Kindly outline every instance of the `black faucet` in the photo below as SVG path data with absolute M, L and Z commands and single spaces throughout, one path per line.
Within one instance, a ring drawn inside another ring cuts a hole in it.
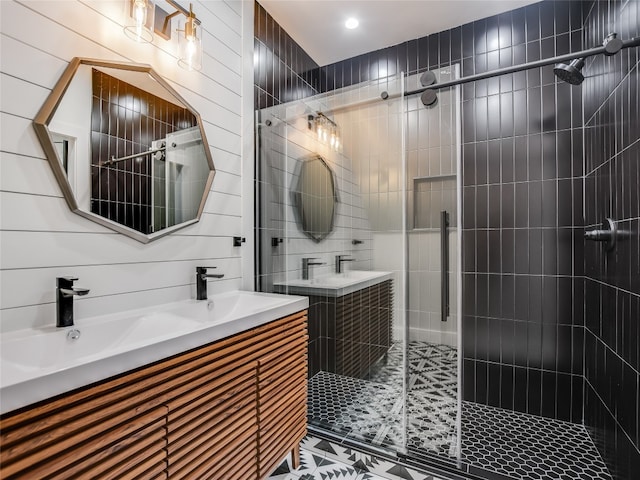
M 311 260 L 316 260 L 316 258 L 303 258 L 302 261 L 302 279 L 305 280 L 309 280 L 310 266 L 318 265 L 322 265 L 325 263 L 321 262 L 314 262 Z
M 79 296 L 83 296 L 88 294 L 90 290 L 85 288 L 76 287 L 72 284 L 79 278 L 67 276 L 65 277 L 57 277 L 56 299 L 57 301 L 57 318 L 56 327 L 69 327 L 74 325 L 73 302 L 73 297 L 77 295 Z
M 207 278 L 223 278 L 225 274 L 208 274 L 207 271 L 209 269 L 214 269 L 218 267 L 196 267 L 196 296 L 197 300 L 207 300 L 208 296 L 207 291 Z
M 336 255 L 335 260 L 335 273 L 339 274 L 342 273 L 342 263 L 345 262 L 355 261 L 355 259 L 353 258 L 346 258 L 345 259 L 346 255 Z

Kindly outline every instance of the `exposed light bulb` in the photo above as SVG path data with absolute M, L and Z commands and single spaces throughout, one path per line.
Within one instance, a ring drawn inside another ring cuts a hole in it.
M 185 23 L 184 29 L 181 33 L 180 38 L 180 54 L 179 65 L 186 70 L 200 70 L 202 59 L 201 39 L 197 35 L 197 29 L 194 15 L 190 15 Z
M 134 25 L 125 26 L 124 31 L 127 37 L 140 43 L 150 43 L 153 39 L 153 35 L 146 25 L 153 24 L 153 19 L 154 9 L 151 0 L 131 0 L 127 2 L 130 17 L 134 20 Z
M 309 129 L 315 132 L 318 141 L 326 145 L 331 149 L 337 151 L 341 148 L 339 127 L 336 124 L 321 113 L 316 116 L 311 115 L 308 117 L 309 121 Z
M 188 37 L 187 40 L 186 51 L 187 55 L 186 62 L 188 65 L 191 70 L 193 68 L 195 53 L 196 55 L 197 48 L 195 39 L 192 37 Z
M 146 16 L 146 2 L 143 0 L 136 0 L 134 4 L 134 17 L 136 21 L 136 34 L 139 42 L 142 37 L 142 31 L 145 24 Z

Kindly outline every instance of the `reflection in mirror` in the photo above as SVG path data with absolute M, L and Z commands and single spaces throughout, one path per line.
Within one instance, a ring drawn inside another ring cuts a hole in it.
M 61 135 L 53 134 L 52 136 L 53 140 L 56 150 L 64 171 L 68 173 L 68 167 L 69 151 L 71 140 Z
M 338 194 L 333 171 L 321 156 L 315 156 L 301 161 L 298 173 L 294 179 L 294 184 L 292 188 L 293 206 L 299 228 L 309 237 L 318 243 L 333 231 Z
M 86 59 L 74 59 L 34 122 L 36 130 L 70 207 L 78 213 L 145 243 L 198 220 L 213 179 L 214 169 L 199 115 L 161 78 L 150 67 L 132 64 L 119 64 Z

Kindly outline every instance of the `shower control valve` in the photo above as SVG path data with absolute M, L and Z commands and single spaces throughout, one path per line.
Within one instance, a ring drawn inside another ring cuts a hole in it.
M 586 240 L 604 242 L 606 251 L 610 251 L 615 248 L 617 241 L 628 238 L 630 233 L 628 231 L 619 229 L 615 221 L 610 218 L 606 218 L 602 225 L 601 229 L 596 229 L 585 232 L 584 236 Z

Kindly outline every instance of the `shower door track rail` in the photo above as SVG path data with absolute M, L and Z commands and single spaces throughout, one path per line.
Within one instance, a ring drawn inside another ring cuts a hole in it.
M 640 37 L 636 37 L 622 42 L 619 49 L 613 50 L 605 45 L 577 52 L 562 55 L 546 59 L 543 59 L 509 67 L 502 68 L 482 73 L 472 75 L 449 81 L 440 83 L 436 83 L 418 89 L 405 92 L 403 96 L 409 96 L 421 93 L 428 90 L 436 90 L 459 85 L 503 75 L 565 62 L 580 58 L 584 58 L 602 54 L 609 56 L 614 55 L 623 49 L 640 46 Z M 384 100 L 399 96 L 398 94 L 390 95 L 383 92 L 382 97 Z
M 450 87 L 504 75 L 569 61 L 579 58 L 585 58 L 601 54 L 612 56 L 624 49 L 640 46 L 640 37 L 636 37 L 622 42 L 620 48 L 613 50 L 605 45 L 589 49 L 548 58 L 508 67 L 501 68 L 440 83 L 436 83 L 421 88 L 400 93 L 395 93 L 391 94 L 386 91 L 384 91 L 378 96 L 331 108 L 322 109 L 323 114 L 334 113 L 374 103 L 381 100 L 385 101 L 398 98 L 402 96 L 406 97 L 422 93 L 428 90 L 437 90 Z M 291 119 L 285 119 L 286 122 Z

